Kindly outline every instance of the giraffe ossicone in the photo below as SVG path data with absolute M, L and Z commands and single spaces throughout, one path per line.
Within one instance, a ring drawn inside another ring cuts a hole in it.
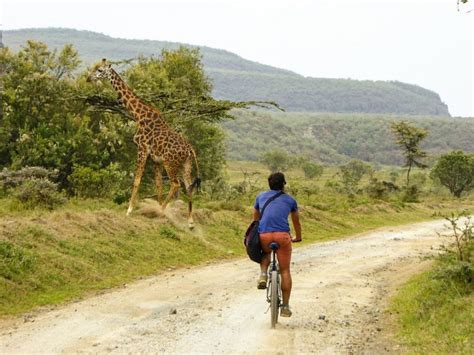
M 137 200 L 139 187 L 147 159 L 150 157 L 154 165 L 155 182 L 157 190 L 157 198 L 163 211 L 179 189 L 181 176 L 184 182 L 189 199 L 188 210 L 188 224 L 190 228 L 194 227 L 192 212 L 192 196 L 194 188 L 199 188 L 201 182 L 196 154 L 193 148 L 186 138 L 171 128 L 164 120 L 160 111 L 144 102 L 137 96 L 112 67 L 110 63 L 104 58 L 100 63 L 96 64 L 88 77 L 87 81 L 97 81 L 108 80 L 118 95 L 121 103 L 134 118 L 137 124 L 137 131 L 134 137 L 134 141 L 138 149 L 138 153 L 132 193 L 127 211 L 127 216 L 132 213 Z M 162 204 L 162 172 L 164 168 L 170 180 L 170 191 Z M 192 179 L 193 164 L 195 164 L 197 175 Z

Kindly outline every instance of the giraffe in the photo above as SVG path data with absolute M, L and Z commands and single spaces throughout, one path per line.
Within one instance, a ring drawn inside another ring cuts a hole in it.
M 126 216 L 130 215 L 135 206 L 139 187 L 147 159 L 150 157 L 154 165 L 155 182 L 157 190 L 157 198 L 164 212 L 167 205 L 180 188 L 179 177 L 181 173 L 189 199 L 188 208 L 188 223 L 190 229 L 195 228 L 192 213 L 192 194 L 194 188 L 199 188 L 200 182 L 198 165 L 195 151 L 190 144 L 182 135 L 175 131 L 165 122 L 160 111 L 153 107 L 144 103 L 129 87 L 106 59 L 102 59 L 93 69 L 86 81 L 109 80 L 112 86 L 117 93 L 120 101 L 127 111 L 131 113 L 137 123 L 137 131 L 134 137 L 134 141 L 138 149 L 138 154 L 132 192 Z M 162 174 L 163 166 L 170 180 L 170 191 L 162 204 Z M 197 177 L 192 181 L 192 172 L 193 162 L 196 166 Z

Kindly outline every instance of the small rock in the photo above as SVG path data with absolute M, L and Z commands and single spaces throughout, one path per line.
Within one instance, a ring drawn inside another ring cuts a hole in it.
M 177 314 L 177 309 L 175 308 L 171 308 L 169 313 L 170 315 L 174 315 Z
M 380 332 L 382 329 L 381 327 L 377 327 L 376 330 Z
M 321 320 L 325 320 L 326 318 L 326 316 L 324 315 L 319 315 L 318 319 Z

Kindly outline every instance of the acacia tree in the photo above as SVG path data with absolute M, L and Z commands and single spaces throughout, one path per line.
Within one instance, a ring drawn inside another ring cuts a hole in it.
M 405 121 L 401 121 L 399 122 L 392 122 L 391 127 L 392 131 L 396 138 L 396 143 L 403 151 L 404 161 L 404 167 L 408 167 L 406 178 L 406 187 L 409 188 L 410 178 L 410 173 L 413 167 L 418 167 L 423 169 L 428 166 L 420 160 L 428 155 L 425 151 L 421 150 L 420 145 L 422 141 L 429 133 L 425 130 L 411 125 Z
M 443 186 L 447 187 L 454 196 L 459 198 L 463 192 L 468 191 L 474 187 L 474 155 L 469 155 L 465 154 L 461 151 L 454 151 L 440 157 L 440 158 L 431 172 L 431 177 L 439 181 Z

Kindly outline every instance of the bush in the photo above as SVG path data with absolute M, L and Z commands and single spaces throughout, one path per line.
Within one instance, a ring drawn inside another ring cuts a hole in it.
M 292 165 L 292 160 L 289 154 L 285 151 L 281 149 L 273 149 L 275 150 L 268 151 L 262 154 L 260 160 L 263 164 L 267 166 L 272 173 L 277 172 L 283 172 L 289 169 Z
M 28 209 L 32 209 L 38 207 L 42 207 L 50 209 L 53 209 L 59 205 L 64 204 L 67 200 L 58 190 L 58 185 L 44 178 L 40 179 L 29 179 L 13 190 L 13 198 L 17 200 L 22 204 L 22 206 Z
M 4 194 L 8 192 L 8 191 L 17 187 L 32 179 L 47 179 L 53 181 L 57 178 L 58 170 L 49 170 L 45 168 L 33 166 L 34 167 L 25 167 L 19 170 L 10 170 L 5 167 L 1 173 L 0 171 L 0 188 Z
M 306 162 L 302 165 L 302 169 L 306 178 L 308 179 L 312 179 L 318 177 L 322 175 L 324 170 L 322 166 L 316 163 L 312 162 Z
M 404 191 L 402 198 L 403 202 L 419 202 L 419 199 L 420 191 L 417 185 L 409 185 Z
M 445 248 L 448 255 L 451 254 L 455 254 L 457 259 L 461 262 L 469 262 L 474 261 L 474 255 L 472 254 L 474 247 L 474 224 L 471 219 L 471 217 L 466 210 L 457 214 L 453 214 L 450 216 L 445 218 L 450 224 L 451 229 L 450 234 L 438 234 L 442 237 L 446 237 L 452 240 L 455 247 L 454 251 L 448 248 Z
M 471 263 L 466 262 L 452 261 L 454 262 L 444 264 L 437 269 L 433 274 L 433 278 L 443 280 L 449 281 L 453 281 L 459 283 L 468 284 L 473 281 L 474 273 Z
M 371 198 L 378 199 L 384 199 L 386 198 L 389 191 L 386 185 L 381 181 L 376 178 L 371 178 L 370 183 L 366 188 L 367 193 Z
M 348 195 L 352 195 L 356 193 L 358 185 L 364 175 L 371 172 L 372 170 L 370 165 L 359 160 L 352 160 L 346 164 L 339 167 L 340 171 L 341 181 L 343 185 L 345 191 Z
M 207 181 L 202 190 L 203 195 L 210 199 L 214 201 L 221 200 L 232 200 L 238 197 L 240 193 L 239 189 L 226 182 L 222 177 L 218 177 L 212 180 Z
M 73 191 L 76 196 L 84 198 L 114 198 L 114 200 L 122 202 L 126 200 L 126 191 L 130 188 L 127 184 L 127 179 L 126 172 L 120 170 L 118 164 L 112 163 L 107 168 L 99 169 L 94 169 L 90 167 L 80 166 L 75 166 L 73 171 L 68 179 L 71 184 Z

